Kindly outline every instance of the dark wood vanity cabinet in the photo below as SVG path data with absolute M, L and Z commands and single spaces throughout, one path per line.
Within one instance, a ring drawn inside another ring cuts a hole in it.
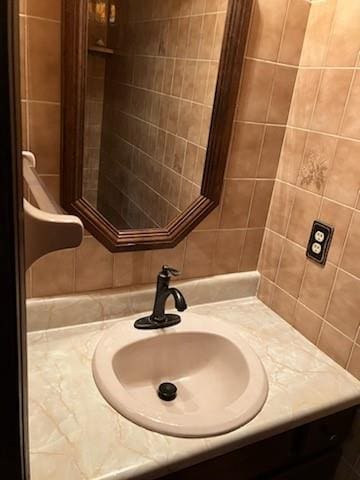
M 306 479 L 333 480 L 341 454 L 341 446 L 350 431 L 356 409 L 352 408 L 341 412 L 301 426 L 270 438 L 193 466 L 161 478 L 161 480 L 280 480 L 302 480 Z

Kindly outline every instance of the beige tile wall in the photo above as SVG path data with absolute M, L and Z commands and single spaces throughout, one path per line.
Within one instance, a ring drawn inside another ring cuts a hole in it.
M 329 0 L 312 3 L 284 141 L 265 233 L 259 268 L 262 274 L 259 297 L 326 353 L 360 380 L 360 139 L 360 121 L 358 116 L 360 109 L 360 2 L 356 0 Z M 312 223 L 316 218 L 336 227 L 327 263 L 324 268 L 306 259 L 305 251 Z M 353 436 L 348 443 L 337 476 L 339 480 L 360 479 L 360 429 L 357 421 Z
M 79 249 L 55 253 L 41 259 L 33 266 L 29 275 L 28 296 L 47 296 L 152 282 L 161 264 L 167 262 L 183 271 L 183 276 L 187 278 L 239 271 L 247 271 L 256 269 L 283 136 L 285 129 L 309 7 L 309 3 L 302 0 L 272 0 L 273 8 L 269 10 L 267 0 L 256 0 L 243 80 L 239 93 L 238 106 L 221 204 L 203 223 L 173 250 L 111 254 L 91 236 L 87 236 Z M 31 143 L 39 162 L 47 168 L 53 155 L 59 148 L 59 120 L 57 116 L 53 131 L 49 127 L 49 96 L 52 100 L 51 107 L 59 109 L 60 71 L 60 32 L 58 0 L 44 3 L 33 0 L 26 0 L 20 17 L 23 24 L 23 54 L 27 68 L 23 72 L 23 85 L 31 84 L 33 74 L 37 77 L 37 91 L 46 113 L 35 117 L 43 132 L 43 150 Z M 57 163 L 52 173 L 50 186 L 58 189 L 59 168 Z M 35 121 L 24 114 L 25 140 Z M 221 5 L 221 0 L 202 0 L 197 4 L 216 5 Z M 23 91 L 24 111 L 29 105 L 28 98 Z M 37 23 L 41 29 L 28 28 Z M 50 40 L 44 38 L 48 32 Z
M 107 56 L 104 119 L 104 133 L 102 137 L 99 194 L 99 210 L 107 217 L 111 217 L 117 225 L 122 219 L 132 228 L 149 228 L 164 227 L 199 196 L 215 89 L 228 0 L 215 3 L 202 1 L 176 2 L 160 2 L 145 0 L 127 0 L 118 3 L 119 23 L 109 28 L 109 46 L 115 49 L 114 55 Z
M 37 155 L 37 169 L 43 180 L 52 193 L 58 198 L 59 193 L 60 137 L 60 5 L 56 2 L 46 2 L 34 0 L 21 0 L 20 5 L 20 33 L 21 55 L 21 87 L 23 130 L 23 148 L 33 150 Z
M 360 3 L 356 0 L 330 0 L 312 4 L 305 37 L 298 76 L 296 82 L 265 234 L 265 239 L 259 268 L 263 276 L 260 291 L 261 298 L 339 363 L 360 379 L 360 294 L 360 263 L 359 258 L 360 236 L 360 122 L 355 113 L 360 111 L 360 64 L 359 60 L 360 40 Z M 305 259 L 305 250 L 313 220 L 320 219 L 336 228 L 325 269 Z

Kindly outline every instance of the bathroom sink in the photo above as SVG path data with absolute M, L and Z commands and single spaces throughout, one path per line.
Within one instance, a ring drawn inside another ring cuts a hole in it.
M 267 377 L 261 361 L 236 330 L 220 320 L 206 317 L 187 312 L 182 315 L 182 321 L 179 325 L 165 329 L 142 331 L 135 329 L 131 321 L 121 321 L 105 333 L 97 346 L 93 360 L 93 373 L 96 384 L 101 393 L 114 409 L 133 422 L 146 428 L 160 433 L 183 437 L 197 437 L 217 435 L 231 431 L 246 423 L 258 414 L 266 400 L 268 389 Z M 168 381 L 177 392 L 176 398 L 171 401 L 165 401 L 159 397 L 159 386 Z

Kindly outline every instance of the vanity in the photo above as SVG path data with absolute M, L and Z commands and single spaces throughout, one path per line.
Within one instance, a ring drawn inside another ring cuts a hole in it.
M 307 477 L 330 479 L 339 457 L 341 443 L 350 431 L 356 407 L 360 402 L 360 383 L 324 354 L 255 297 L 257 278 L 256 272 L 187 282 L 178 285 L 191 305 L 188 315 L 202 318 L 205 325 L 209 317 L 233 329 L 257 354 L 265 369 L 269 384 L 268 394 L 261 412 L 243 426 L 225 434 L 195 438 L 182 438 L 154 432 L 137 425 L 116 412 L 101 395 L 93 379 L 92 366 L 94 352 L 99 342 L 110 328 L 118 328 L 139 318 L 142 309 L 150 310 L 154 289 L 133 291 L 130 295 L 120 291 L 71 296 L 57 299 L 30 300 L 28 307 L 28 322 L 38 319 L 37 327 L 58 327 L 28 333 L 29 363 L 29 396 L 31 471 L 33 480 L 128 479 L 145 478 L 149 479 L 242 478 L 302 479 Z M 84 321 L 87 311 L 92 322 L 74 326 L 60 326 L 59 319 L 67 314 Z M 118 315 L 116 308 L 122 308 L 123 316 Z M 209 302 L 209 291 L 216 303 Z M 91 318 L 96 306 L 98 315 Z M 132 301 L 125 306 L 124 297 Z

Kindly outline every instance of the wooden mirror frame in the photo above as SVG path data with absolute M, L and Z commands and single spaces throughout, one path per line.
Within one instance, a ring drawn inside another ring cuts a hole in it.
M 191 231 L 219 204 L 230 142 L 239 84 L 242 68 L 251 9 L 252 0 L 229 0 L 217 82 L 200 196 L 184 211 L 164 228 L 150 229 L 118 230 L 82 196 L 83 172 L 83 150 L 87 49 L 88 0 L 63 0 L 62 43 L 62 129 L 61 133 L 62 145 L 61 174 L 61 203 L 64 209 L 80 218 L 88 231 L 112 252 L 153 249 L 174 247 Z

